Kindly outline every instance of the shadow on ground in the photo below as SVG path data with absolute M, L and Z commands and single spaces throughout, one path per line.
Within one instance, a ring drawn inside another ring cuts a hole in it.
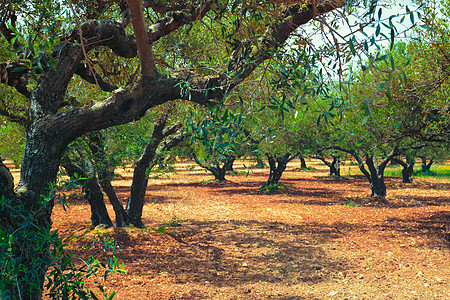
M 129 275 L 153 274 L 157 276 L 163 273 L 170 277 L 172 282 L 179 284 L 188 283 L 202 283 L 207 282 L 218 287 L 231 287 L 260 282 L 291 284 L 306 282 L 314 283 L 330 279 L 329 274 L 345 270 L 350 266 L 345 262 L 328 258 L 323 246 L 331 240 L 341 236 L 335 228 L 319 224 L 293 225 L 275 222 L 241 221 L 214 221 L 202 222 L 186 220 L 183 227 L 175 227 L 176 235 L 157 234 L 152 231 L 141 231 L 137 229 L 117 229 L 107 234 L 115 238 L 121 250 L 116 253 L 119 260 L 130 270 Z M 74 255 L 87 256 L 86 250 Z

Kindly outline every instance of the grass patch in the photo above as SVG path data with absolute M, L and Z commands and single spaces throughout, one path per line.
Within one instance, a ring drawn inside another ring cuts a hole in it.
M 344 204 L 343 205 L 343 206 L 350 207 L 358 207 L 358 205 L 355 201 L 351 200 L 350 200 Z
M 183 220 L 179 219 L 178 217 L 174 216 L 172 219 L 167 222 L 163 222 L 158 228 L 151 228 L 149 229 L 157 233 L 173 235 L 174 237 L 176 234 L 176 232 L 172 231 L 170 231 L 166 228 L 171 227 L 178 227 L 183 226 Z
M 259 189 L 259 193 L 266 194 L 270 194 L 283 192 L 296 189 L 294 186 L 290 185 L 288 186 L 284 184 L 273 184 L 275 185 L 271 185 L 265 186 Z
M 422 172 L 420 167 L 416 168 L 413 172 L 412 176 L 414 177 L 427 178 L 431 177 L 433 178 L 446 179 L 450 180 L 450 165 L 434 165 L 436 166 L 432 166 L 430 170 L 425 172 Z M 402 176 L 402 168 L 397 166 L 389 166 L 385 171 L 385 176 L 397 177 L 401 178 Z

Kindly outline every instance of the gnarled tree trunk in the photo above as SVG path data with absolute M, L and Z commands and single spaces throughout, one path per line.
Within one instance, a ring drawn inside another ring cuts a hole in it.
M 419 156 L 419 159 L 420 157 L 422 163 L 421 164 L 422 168 L 421 171 L 422 173 L 429 172 L 432 164 L 434 163 L 434 159 L 432 156 L 429 162 L 427 164 L 427 157 L 425 156 Z
M 222 160 L 222 166 L 218 163 L 212 163 L 210 164 L 202 163 L 198 157 L 194 154 L 193 155 L 194 161 L 200 166 L 205 169 L 212 173 L 216 181 L 221 182 L 226 180 L 225 175 L 226 177 L 226 172 L 234 170 L 233 169 L 233 165 L 235 160 L 235 156 L 229 156 L 223 159 Z
M 281 177 L 289 162 L 296 157 L 296 155 L 292 155 L 288 153 L 282 156 L 269 154 L 267 152 L 266 156 L 267 156 L 270 169 L 269 177 L 268 179 L 263 186 L 263 188 L 269 186 L 278 184 Z
M 411 183 L 413 182 L 412 177 L 413 172 L 415 163 L 415 156 L 413 155 L 406 155 L 406 162 L 405 162 L 398 158 L 393 158 L 392 161 L 394 161 L 398 164 L 402 166 L 402 182 L 405 183 Z
M 371 194 L 372 197 L 379 197 L 382 202 L 386 202 L 385 198 L 386 194 L 386 186 L 384 182 L 384 172 L 387 165 L 391 160 L 394 157 L 399 155 L 399 151 L 396 147 L 388 154 L 385 157 L 379 164 L 376 160 L 375 156 L 368 153 L 365 154 L 365 162 L 368 168 L 368 171 L 365 167 L 363 159 L 361 158 L 355 150 L 351 150 L 336 146 L 328 148 L 342 151 L 350 154 L 354 157 L 358 164 L 360 170 L 368 180 L 370 184 Z
M 340 177 L 340 168 L 339 157 L 337 156 L 332 155 L 333 160 L 332 162 L 328 162 L 324 157 L 316 157 L 316 158 L 321 160 L 325 165 L 329 167 L 330 171 L 330 177 Z

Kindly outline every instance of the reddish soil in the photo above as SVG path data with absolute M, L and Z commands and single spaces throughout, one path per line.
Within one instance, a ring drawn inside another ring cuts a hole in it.
M 197 168 L 189 168 L 193 163 L 183 163 L 176 166 L 177 174 L 150 180 L 142 219 L 149 229 L 126 228 L 89 231 L 90 225 L 89 206 L 83 200 L 69 199 L 70 210 L 64 211 L 60 205 L 55 207 L 53 217 L 54 227 L 63 235 L 73 234 L 82 237 L 69 245 L 77 257 L 87 258 L 93 254 L 105 262 L 108 257 L 99 245 L 90 249 L 91 240 L 105 233 L 116 239 L 119 248 L 116 255 L 127 275 L 115 274 L 103 284 L 108 292 L 117 291 L 115 299 L 385 299 L 450 299 L 450 180 L 417 179 L 411 184 L 402 184 L 399 178 L 386 178 L 389 205 L 380 205 L 366 196 L 370 193 L 368 182 L 360 175 L 348 176 L 338 179 L 327 178 L 327 168 L 311 160 L 308 165 L 318 169 L 309 171 L 299 171 L 296 164 L 289 165 L 282 179 L 283 183 L 295 187 L 285 192 L 269 195 L 256 192 L 268 175 L 268 170 L 253 169 L 249 175 L 228 175 L 229 182 L 222 184 L 198 184 L 213 177 Z M 126 200 L 132 174 L 129 170 L 121 173 L 122 177 L 114 182 L 120 199 Z M 182 226 L 165 228 L 174 234 L 156 233 L 152 228 L 158 228 L 175 217 L 183 220 Z M 107 207 L 114 218 L 112 207 Z M 349 203 L 357 206 L 345 206 Z

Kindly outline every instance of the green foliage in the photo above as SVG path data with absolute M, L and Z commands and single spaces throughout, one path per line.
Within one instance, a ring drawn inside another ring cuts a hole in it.
M 102 282 L 107 280 L 107 276 L 115 272 L 124 273 L 119 267 L 115 253 L 116 245 L 114 240 L 106 236 L 102 236 L 91 243 L 91 248 L 97 243 L 103 244 L 103 251 L 112 251 L 112 256 L 106 264 L 91 257 L 86 261 L 76 257 L 70 252 L 66 250 L 67 246 L 58 235 L 57 231 L 52 232 L 48 226 L 39 225 L 36 220 L 38 215 L 44 213 L 53 203 L 52 196 L 56 196 L 56 191 L 61 189 L 52 186 L 48 195 L 42 198 L 41 209 L 35 212 L 27 210 L 23 205 L 18 205 L 14 201 L 1 197 L 1 207 L 3 212 L 7 212 L 11 219 L 17 220 L 17 227 L 0 229 L 0 299 L 21 299 L 28 291 L 19 290 L 25 281 L 33 288 L 37 289 L 42 286 L 40 275 L 42 269 L 49 269 L 46 275 L 47 283 L 45 287 L 50 298 L 73 299 L 100 299 L 99 295 L 85 285 L 84 279 L 94 275 L 96 279 L 97 287 L 101 293 L 101 297 L 105 299 L 112 299 L 115 293 L 109 294 L 104 290 Z M 23 257 L 27 254 L 34 253 L 33 257 Z M 103 277 L 99 277 L 99 271 L 103 271 Z M 66 186 L 74 184 L 68 182 Z
M 13 161 L 16 166 L 20 165 L 22 161 L 22 157 L 25 147 L 25 133 L 24 128 L 14 123 L 3 121 L 0 117 L 0 156 L 4 159 L 9 159 Z
M 316 170 L 316 168 L 314 167 L 307 167 L 305 168 L 301 168 L 301 170 L 307 171 Z
M 450 166 L 445 164 L 443 165 L 433 165 L 430 170 L 423 172 L 419 166 L 416 166 L 415 169 L 412 174 L 412 177 L 416 177 L 427 178 L 431 177 L 435 178 L 444 179 L 450 180 Z M 401 168 L 397 167 L 391 167 L 387 169 L 386 168 L 385 175 L 388 176 L 397 177 L 401 178 L 402 174 Z
M 166 225 L 172 227 L 177 227 L 182 226 L 184 221 L 181 219 L 175 216 L 173 218 L 166 223 L 163 223 Z
M 355 201 L 351 200 L 350 200 L 344 204 L 343 205 L 343 206 L 350 207 L 357 207 L 358 205 Z
M 259 189 L 259 193 L 264 194 L 269 194 L 280 193 L 295 189 L 295 187 L 293 186 L 289 186 L 282 184 L 275 184 L 271 185 L 266 185 Z
M 175 216 L 172 219 L 167 222 L 163 222 L 158 228 L 150 228 L 150 230 L 154 231 L 157 233 L 173 235 L 176 235 L 176 232 L 168 230 L 167 228 L 170 227 L 178 227 L 183 226 L 183 223 L 184 221 Z
M 203 115 L 197 114 L 191 115 L 185 122 L 186 126 L 186 130 L 190 137 L 191 144 L 194 148 L 197 157 L 206 165 L 213 164 L 219 164 L 232 156 L 236 155 L 239 148 L 239 139 L 242 135 L 241 127 L 243 118 L 240 114 L 234 113 L 228 109 L 222 109 L 218 104 L 213 108 L 209 107 L 207 111 Z

